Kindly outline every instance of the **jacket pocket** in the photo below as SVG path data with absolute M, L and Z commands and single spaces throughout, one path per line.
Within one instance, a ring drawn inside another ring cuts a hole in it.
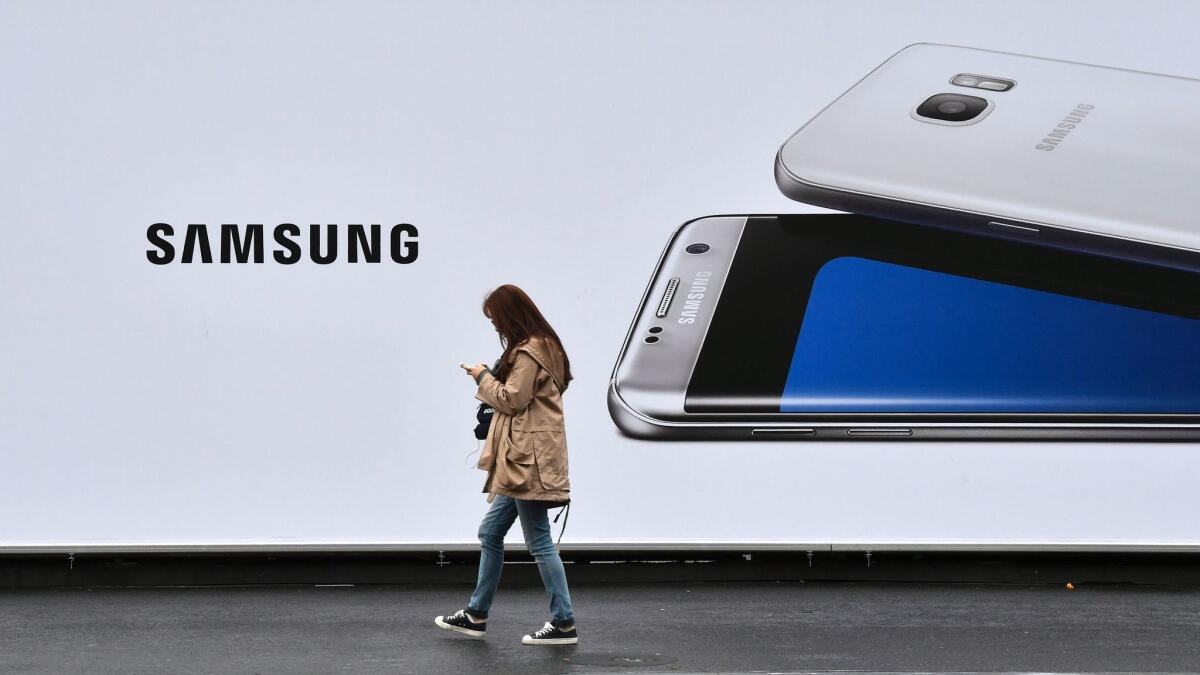
M 539 481 L 545 490 L 554 491 L 569 488 L 568 473 L 568 465 L 564 431 L 560 429 L 540 429 L 529 433 L 533 437 L 533 446 L 536 468 Z
M 495 478 L 498 485 L 510 490 L 526 490 L 532 488 L 535 471 L 535 457 L 529 433 L 513 429 L 508 436 L 503 439 L 497 460 Z

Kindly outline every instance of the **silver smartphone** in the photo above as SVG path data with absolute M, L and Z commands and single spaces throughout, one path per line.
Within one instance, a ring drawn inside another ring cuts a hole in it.
M 671 236 L 642 298 L 611 377 L 608 398 L 611 417 L 624 433 L 640 438 L 755 439 L 1200 439 L 1200 274 L 1174 268 L 849 214 L 712 216 L 687 222 Z
M 1200 270 L 1200 112 L 1200 80 L 947 45 L 915 44 L 895 54 L 825 108 L 784 143 L 776 156 L 775 173 L 779 188 L 792 199 L 826 207 Z

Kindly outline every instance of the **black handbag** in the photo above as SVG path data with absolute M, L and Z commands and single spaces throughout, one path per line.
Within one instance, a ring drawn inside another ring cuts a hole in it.
M 481 401 L 477 408 L 476 416 L 477 424 L 474 429 L 474 435 L 477 440 L 485 440 L 487 436 L 494 413 L 493 407 L 486 403 Z M 499 361 L 498 359 L 488 372 L 492 373 L 494 378 L 499 369 Z
M 477 424 L 474 429 L 474 434 L 477 440 L 482 440 L 486 439 L 494 414 L 494 409 L 485 402 L 480 402 L 477 411 L 476 416 Z

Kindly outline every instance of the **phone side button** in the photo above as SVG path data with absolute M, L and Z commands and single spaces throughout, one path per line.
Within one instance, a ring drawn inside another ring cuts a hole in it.
M 815 436 L 815 429 L 809 428 L 766 428 L 764 429 L 752 429 L 752 436 L 763 438 L 778 438 L 811 437 Z
M 905 428 L 852 428 L 847 431 L 849 436 L 860 437 L 904 437 L 912 435 L 912 430 Z
M 1040 229 L 1036 227 L 1025 225 L 1020 225 L 995 221 L 991 221 L 987 224 L 991 227 L 1014 233 L 1033 236 L 1040 234 Z

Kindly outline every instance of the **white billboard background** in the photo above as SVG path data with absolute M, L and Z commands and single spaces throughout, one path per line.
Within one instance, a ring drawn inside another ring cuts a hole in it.
M 1198 77 L 1197 8 L 1191 4 L 995 3 L 584 4 L 82 3 L 12 2 L 1 6 L 0 203 L 4 233 L 0 264 L 0 550 L 167 545 L 316 546 L 469 545 L 486 505 L 472 453 L 473 385 L 455 364 L 494 360 L 499 346 L 478 305 L 489 288 L 509 281 L 527 289 L 563 336 L 578 377 L 565 397 L 574 504 L 564 544 L 850 546 L 1197 545 L 1199 447 L 1194 444 L 996 443 L 652 443 L 618 436 L 604 405 L 609 372 L 652 267 L 674 226 L 702 214 L 812 211 L 779 195 L 770 174 L 774 151 L 794 129 L 891 53 L 914 41 L 944 42 Z M 153 265 L 146 260 L 146 228 L 157 221 L 173 224 L 178 245 L 187 223 L 266 223 L 339 223 L 368 223 L 412 223 L 420 229 L 420 257 L 414 264 L 312 264 Z

